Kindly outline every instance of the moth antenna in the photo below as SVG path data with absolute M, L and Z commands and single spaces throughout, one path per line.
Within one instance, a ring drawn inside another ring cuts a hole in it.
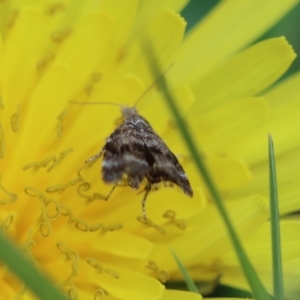
M 163 73 L 156 78 L 153 82 L 139 97 L 136 101 L 133 107 L 135 108 L 142 98 L 150 91 L 167 72 L 173 67 L 174 63 L 172 63 Z M 112 105 L 117 106 L 122 108 L 125 106 L 120 104 L 111 102 L 84 102 L 70 101 L 68 102 L 73 104 L 88 105 L 108 105 Z
M 88 105 L 103 105 L 101 104 L 106 105 L 112 105 L 120 107 L 123 107 L 123 105 L 117 103 L 109 102 L 80 102 L 74 101 L 70 101 L 68 102 L 73 104 Z
M 166 70 L 155 79 L 152 83 L 139 97 L 136 101 L 133 107 L 135 108 L 137 105 L 146 94 L 154 87 L 163 76 L 165 76 L 166 73 L 173 67 L 174 63 L 172 63 Z

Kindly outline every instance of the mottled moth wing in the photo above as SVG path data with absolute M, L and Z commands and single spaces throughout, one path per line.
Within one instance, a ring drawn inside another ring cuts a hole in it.
M 111 135 L 107 140 L 104 149 L 104 153 L 102 167 L 102 174 L 104 182 L 117 183 L 123 179 L 125 174 L 127 183 L 130 187 L 135 189 L 139 188 L 149 170 L 151 164 L 146 160 L 147 155 L 145 152 L 145 146 L 142 139 L 142 134 L 136 129 L 134 125 L 124 121 Z
M 127 108 L 124 113 L 124 121 L 111 135 L 106 142 L 102 168 L 103 180 L 107 182 L 112 182 L 116 183 L 126 176 L 127 184 L 134 189 L 139 188 L 142 182 L 146 181 L 146 189 L 150 189 L 160 183 L 167 185 L 176 185 L 182 189 L 185 194 L 192 196 L 193 192 L 187 177 L 177 158 L 170 150 L 164 142 L 154 131 L 148 122 L 144 118 L 137 114 L 136 110 L 131 108 Z
M 177 158 L 171 151 L 162 139 L 152 130 L 152 131 L 147 134 L 149 135 L 143 136 L 143 140 L 148 151 L 151 155 L 154 162 L 155 162 L 147 175 L 147 180 L 153 185 L 160 183 L 167 183 L 171 186 L 175 184 L 176 185 L 181 188 L 184 193 L 192 197 L 193 193 L 189 181 L 182 167 Z

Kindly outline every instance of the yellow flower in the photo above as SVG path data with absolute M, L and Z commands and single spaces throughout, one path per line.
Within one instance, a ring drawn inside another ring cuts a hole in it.
M 168 278 L 168 274 L 148 258 L 154 246 L 146 235 L 162 236 L 164 219 L 162 213 L 173 205 L 163 205 L 155 215 L 150 208 L 148 213 L 151 218 L 161 217 L 156 223 L 138 221 L 136 217 L 141 215 L 140 195 L 128 188 L 118 188 L 106 203 L 100 194 L 106 195 L 112 188 L 101 181 L 99 163 L 92 166 L 84 163 L 89 157 L 98 152 L 105 142 L 105 138 L 116 128 L 114 122 L 121 113 L 112 106 L 86 107 L 70 104 L 70 100 L 87 101 L 108 101 L 131 105 L 154 80 L 138 42 L 139 36 L 147 31 L 160 55 L 162 66 L 169 66 L 183 37 L 185 22 L 175 11 L 183 4 L 175 3 L 153 6 L 151 2 L 126 1 L 117 2 L 107 1 L 45 1 L 35 4 L 24 1 L 19 3 L 4 1 L 0 2 L 2 39 L 0 46 L 1 102 L 0 152 L 1 158 L 1 228 L 20 245 L 29 256 L 50 275 L 54 282 L 65 289 L 72 299 L 109 299 L 200 299 L 200 295 L 187 292 L 167 290 L 161 282 Z M 9 299 L 25 294 L 26 299 L 33 298 L 2 264 L 0 299 Z M 175 225 L 170 225 L 178 236 L 184 231 Z M 184 195 L 173 203 L 185 202 L 188 202 Z M 145 102 L 152 98 L 155 91 L 145 97 Z
M 268 190 L 267 132 L 274 136 L 278 167 L 279 191 L 281 213 L 286 214 L 300 210 L 297 157 L 299 153 L 298 125 L 299 113 L 300 78 L 299 73 L 266 91 L 287 69 L 294 59 L 296 55 L 283 37 L 266 40 L 242 50 L 273 22 L 287 10 L 295 5 L 297 1 L 288 1 L 276 4 L 256 1 L 224 1 L 209 14 L 187 37 L 177 57 L 177 63 L 169 79 L 174 84 L 185 83 L 189 85 L 196 100 L 186 111 L 186 118 L 219 188 L 228 202 L 231 217 L 243 241 L 250 258 L 267 288 L 272 293 L 272 272 L 269 216 L 264 204 L 267 200 Z M 250 289 L 227 239 L 227 233 L 224 229 L 214 206 L 210 202 L 206 207 L 193 217 L 186 219 L 188 232 L 168 244 L 190 268 L 195 280 L 211 281 L 218 280 L 226 284 L 246 289 Z M 294 278 L 299 276 L 297 269 L 299 262 L 299 224 L 298 220 L 283 219 L 281 223 L 286 296 L 295 299 L 299 299 L 300 289 Z M 176 268 L 171 256 L 162 247 L 153 251 L 152 258 L 167 270 Z
M 162 70 L 175 61 L 174 66 L 166 76 L 191 129 L 195 135 L 220 188 L 230 202 L 231 216 L 249 250 L 254 244 L 266 245 L 268 211 L 256 185 L 248 189 L 250 179 L 261 174 L 258 163 L 263 160 L 266 152 L 254 143 L 249 147 L 252 132 L 269 122 L 276 126 L 277 119 L 269 121 L 268 94 L 265 99 L 256 97 L 272 84 L 288 67 L 294 57 L 294 53 L 283 38 L 271 40 L 253 46 L 239 54 L 234 54 L 247 45 L 296 3 L 290 0 L 261 4 L 259 0 L 243 1 L 238 4 L 234 1 L 224 2 L 184 40 L 182 49 L 178 51 L 184 35 L 185 22 L 176 12 L 182 8 L 185 1 L 140 1 L 128 0 L 117 3 L 108 1 L 44 1 L 39 4 L 2 2 L 1 17 L 0 71 L 2 100 L 0 136 L 1 174 L 1 227 L 60 285 L 75 299 L 101 298 L 116 299 L 200 299 L 200 295 L 166 289 L 161 282 L 178 277 L 177 268 L 169 248 L 173 248 L 182 261 L 193 270 L 202 271 L 193 273 L 195 279 L 214 280 L 222 274 L 225 281 L 234 284 L 237 278 L 232 271 L 240 272 L 231 254 L 231 248 L 222 222 L 210 200 L 192 163 L 187 157 L 187 152 L 158 91 L 152 89 L 138 105 L 139 112 L 147 119 L 175 153 L 182 156 L 182 163 L 192 183 L 195 195 L 192 201 L 176 190 L 165 188 L 150 194 L 146 205 L 148 221 L 141 219 L 141 195 L 126 187 L 117 187 L 107 202 L 102 200 L 112 188 L 101 181 L 99 163 L 84 164 L 88 158 L 99 152 L 107 137 L 115 128 L 120 112 L 112 106 L 82 106 L 70 104 L 69 100 L 94 102 L 99 101 L 132 105 L 155 79 L 149 69 L 148 60 L 140 45 L 140 37 L 147 33 L 156 51 Z M 23 287 L 2 265 L 0 298 L 6 299 L 24 293 Z M 297 224 L 289 222 L 290 236 L 296 237 Z M 283 242 L 284 252 L 291 244 L 289 239 Z M 296 144 L 290 142 L 290 147 L 282 148 L 282 154 Z M 251 18 L 254 14 L 258 18 L 254 27 Z M 285 204 L 291 211 L 300 207 Z M 289 253 L 288 259 L 296 256 L 294 250 Z M 25 293 L 28 300 L 33 298 L 30 293 Z M 248 22 L 241 10 L 248 14 Z

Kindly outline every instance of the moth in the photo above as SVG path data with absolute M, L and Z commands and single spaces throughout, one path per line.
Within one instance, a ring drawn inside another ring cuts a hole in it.
M 120 183 L 124 183 L 133 189 L 138 189 L 144 185 L 144 196 L 142 200 L 142 210 L 144 219 L 147 220 L 145 205 L 149 192 L 158 189 L 159 185 L 170 186 L 176 185 L 187 195 L 193 197 L 193 191 L 187 176 L 183 168 L 176 157 L 161 138 L 157 134 L 145 118 L 139 115 L 135 107 L 122 107 L 122 113 L 123 121 L 106 140 L 105 144 L 98 154 L 94 155 L 85 162 L 89 163 L 103 156 L 102 167 L 102 177 L 104 182 L 114 184 L 113 188 L 105 200 L 107 200 L 116 186 Z M 139 99 L 155 84 L 154 82 L 143 94 Z M 100 102 L 94 104 L 106 104 Z M 93 104 L 91 103 L 81 103 L 84 104 Z

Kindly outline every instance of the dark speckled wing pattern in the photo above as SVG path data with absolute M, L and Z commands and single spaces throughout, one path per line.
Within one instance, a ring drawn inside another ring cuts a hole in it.
M 127 185 L 134 189 L 138 189 L 142 183 L 146 183 L 146 193 L 160 183 L 171 186 L 176 185 L 188 196 L 192 196 L 193 192 L 188 179 L 183 169 L 175 155 L 170 150 L 161 138 L 155 133 L 150 125 L 142 116 L 138 115 L 134 108 L 124 108 L 123 113 L 124 121 L 108 138 L 104 147 L 104 154 L 102 166 L 102 170 L 103 180 L 108 183 L 119 183 L 125 176 Z

